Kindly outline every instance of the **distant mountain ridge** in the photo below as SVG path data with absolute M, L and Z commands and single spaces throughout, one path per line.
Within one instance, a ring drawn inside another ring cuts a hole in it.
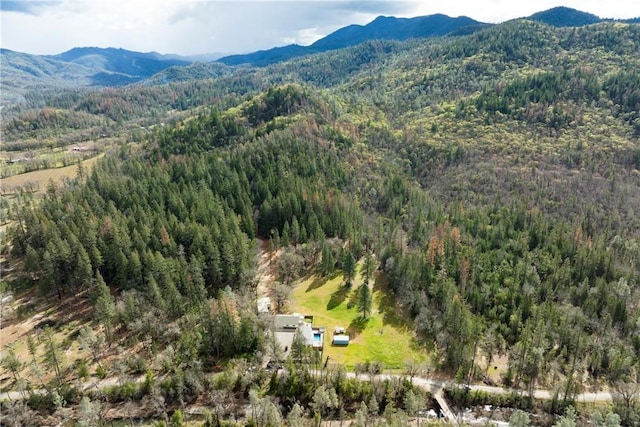
M 63 62 L 50 57 L 28 54 L 0 48 L 0 73 L 2 77 L 0 81 L 0 101 L 2 105 L 16 103 L 23 100 L 23 94 L 29 90 L 38 90 L 47 88 L 81 86 L 90 86 L 92 71 L 83 65 Z
M 311 47 L 318 49 L 334 49 L 351 46 L 373 39 L 397 40 L 401 41 L 413 38 L 440 36 L 446 35 L 465 27 L 485 27 L 491 25 L 477 21 L 465 16 L 454 18 L 441 14 L 409 18 L 400 18 L 381 16 L 365 26 L 351 25 L 340 29 L 313 43 Z
M 415 38 L 443 36 L 452 33 L 459 32 L 465 28 L 475 31 L 492 25 L 476 21 L 466 16 L 454 18 L 440 14 L 410 18 L 400 18 L 381 16 L 366 25 L 350 25 L 337 30 L 309 46 L 291 45 L 240 55 L 233 55 L 221 58 L 217 61 L 229 65 L 235 65 L 248 64 L 258 66 L 263 66 L 310 54 L 328 51 L 356 45 L 369 40 L 379 39 L 400 41 Z
M 1 48 L 0 55 L 2 60 L 0 64 L 2 93 L 0 101 L 4 104 L 8 103 L 19 102 L 26 91 L 44 88 L 82 86 L 115 86 L 133 83 L 146 79 L 170 67 L 190 65 L 193 61 L 174 55 L 164 55 L 154 52 L 142 53 L 116 48 L 80 47 L 55 55 L 32 55 Z
M 50 57 L 54 59 L 86 66 L 99 72 L 94 77 L 94 85 L 104 85 L 103 79 L 109 80 L 108 73 L 115 73 L 126 79 L 133 81 L 141 80 L 159 72 L 171 66 L 181 66 L 189 64 L 193 61 L 178 59 L 173 56 L 166 56 L 156 52 L 142 53 L 116 48 L 79 47 Z
M 256 66 L 264 66 L 302 56 L 356 45 L 366 41 L 376 39 L 401 41 L 413 38 L 466 35 L 493 25 L 477 21 L 465 16 L 455 18 L 441 14 L 430 15 L 411 18 L 400 18 L 380 16 L 368 24 L 364 25 L 351 25 L 341 28 L 308 46 L 302 46 L 294 44 L 245 54 L 232 55 L 221 58 L 217 61 L 230 66 L 246 64 Z M 577 27 L 604 22 L 609 22 L 614 20 L 599 17 L 593 14 L 562 6 L 542 11 L 521 19 L 528 19 L 556 27 Z M 640 23 L 640 17 L 618 21 L 625 23 Z
M 337 30 L 309 46 L 291 45 L 245 54 L 221 57 L 213 66 L 205 64 L 178 70 L 197 61 L 208 61 L 219 55 L 213 54 L 192 56 L 168 55 L 155 52 L 142 53 L 116 48 L 78 47 L 56 55 L 32 55 L 0 48 L 0 73 L 2 77 L 0 84 L 0 104 L 20 102 L 27 91 L 59 87 L 116 86 L 147 80 L 150 84 L 197 78 L 213 77 L 232 72 L 223 67 L 237 65 L 264 66 L 311 54 L 340 49 L 376 39 L 401 41 L 416 38 L 466 35 L 494 25 L 480 22 L 465 16 L 454 18 L 441 14 L 410 18 L 380 17 L 365 25 L 350 25 Z M 576 27 L 615 20 L 601 18 L 592 14 L 565 7 L 557 7 L 520 19 L 528 19 L 557 27 Z M 640 18 L 615 21 L 632 24 L 640 23 Z

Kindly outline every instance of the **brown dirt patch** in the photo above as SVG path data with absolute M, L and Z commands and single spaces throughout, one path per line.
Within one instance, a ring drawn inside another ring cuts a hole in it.
M 4 356 L 8 348 L 13 348 L 17 357 L 23 364 L 23 368 L 19 375 L 23 378 L 29 378 L 32 374 L 29 365 L 32 359 L 27 346 L 27 337 L 31 334 L 37 338 L 45 326 L 51 326 L 55 332 L 54 337 L 57 343 L 61 343 L 66 340 L 85 322 L 90 319 L 91 309 L 86 291 L 59 300 L 55 297 L 47 298 L 41 297 L 35 287 L 18 295 L 12 303 L 13 319 L 5 320 L 0 324 L 0 358 Z M 71 364 L 76 358 L 85 355 L 75 343 L 64 350 L 65 357 Z M 13 384 L 13 376 L 3 368 L 0 368 L 0 390 L 5 390 Z M 42 357 L 43 345 L 38 342 L 38 359 Z M 51 373 L 44 372 L 44 381 L 51 377 Z M 36 384 L 37 380 L 30 383 Z

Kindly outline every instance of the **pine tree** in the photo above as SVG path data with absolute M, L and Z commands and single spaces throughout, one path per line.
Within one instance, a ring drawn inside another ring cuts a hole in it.
M 92 276 L 92 265 L 89 256 L 85 250 L 81 245 L 78 245 L 75 258 L 72 281 L 71 286 L 78 288 L 86 288 L 90 283 Z
M 206 303 L 208 299 L 208 294 L 205 285 L 202 262 L 196 256 L 192 256 L 189 263 L 188 268 L 189 276 L 187 280 L 187 298 L 191 307 L 198 309 Z
M 296 216 L 294 216 L 292 220 L 291 231 L 291 235 L 292 245 L 297 246 L 299 242 L 300 244 L 300 237 L 301 233 L 300 226 L 298 220 Z
M 363 283 L 357 290 L 358 294 L 357 303 L 358 310 L 361 314 L 362 319 L 367 319 L 371 315 L 372 307 L 372 297 L 370 289 L 368 283 Z
M 31 245 L 27 245 L 24 266 L 25 271 L 31 273 L 31 277 L 34 279 L 40 275 L 41 267 L 40 261 L 40 257 L 38 253 Z
M 18 375 L 22 366 L 22 364 L 17 357 L 14 348 L 9 347 L 5 355 L 0 362 L 0 366 L 1 366 L 12 374 L 16 383 L 19 381 Z
M 344 255 L 343 264 L 342 268 L 346 287 L 350 288 L 356 272 L 356 262 L 351 251 L 347 250 Z
M 334 271 L 335 265 L 335 259 L 333 255 L 333 252 L 329 246 L 325 242 L 322 247 L 322 251 L 320 267 L 321 273 L 323 276 L 327 276 L 329 274 Z
M 368 284 L 370 280 L 375 272 L 376 267 L 374 258 L 371 252 L 367 252 L 365 256 L 362 270 L 364 283 Z
M 58 385 L 62 385 L 62 373 L 63 353 L 58 344 L 55 340 L 53 330 L 48 326 L 44 328 L 43 337 L 45 348 L 44 359 L 45 363 L 50 369 L 54 371 Z
M 162 293 L 155 278 L 151 275 L 149 275 L 147 281 L 147 297 L 152 304 L 160 313 L 164 313 L 166 310 L 166 304 L 162 295 Z
M 283 227 L 281 242 L 282 246 L 286 248 L 288 246 L 291 244 L 291 233 L 290 226 L 288 221 L 286 221 Z
M 420 421 L 419 412 L 421 408 L 421 404 L 420 399 L 412 390 L 408 390 L 405 394 L 404 399 L 404 406 L 406 411 L 408 415 L 418 415 L 418 426 L 420 425 Z
M 105 330 L 105 335 L 107 340 L 108 346 L 111 346 L 113 338 L 113 330 L 116 314 L 115 300 L 111 293 L 109 288 L 104 281 L 99 271 L 96 271 L 96 282 L 97 288 L 96 292 L 97 296 L 94 308 L 94 313 L 95 317 L 103 326 Z
M 529 414 L 521 410 L 515 410 L 512 414 L 509 420 L 509 427 L 528 427 L 530 424 Z
M 372 417 L 378 417 L 379 413 L 379 405 L 375 395 L 376 394 L 372 394 L 370 399 L 367 405 L 369 411 L 369 415 Z
M 354 426 L 357 427 L 366 427 L 367 423 L 368 414 L 368 410 L 367 406 L 364 401 L 362 401 L 359 409 L 356 411 L 355 416 Z
M 304 411 L 300 404 L 295 403 L 288 415 L 286 421 L 288 422 L 286 423 L 288 427 L 304 427 L 305 423 L 304 415 Z
M 85 396 L 82 399 L 79 405 L 79 414 L 78 427 L 89 427 L 93 426 L 100 425 L 101 420 L 100 414 L 101 408 L 100 401 L 92 402 L 89 397 Z

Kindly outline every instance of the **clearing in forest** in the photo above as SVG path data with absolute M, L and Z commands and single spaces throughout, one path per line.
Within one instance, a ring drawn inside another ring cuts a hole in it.
M 346 289 L 341 273 L 325 278 L 314 275 L 303 281 L 294 288 L 292 302 L 292 311 L 313 316 L 313 326 L 325 327 L 323 359 L 329 356 L 329 363 L 341 363 L 349 369 L 353 369 L 354 365 L 361 362 L 378 362 L 386 370 L 403 369 L 407 361 L 425 362 L 429 360 L 427 351 L 415 342 L 412 326 L 402 316 L 396 304 L 395 298 L 387 288 L 386 275 L 378 274 L 372 287 L 373 305 L 371 316 L 366 320 L 362 320 L 357 308 L 357 289 L 363 281 L 359 274 L 350 289 Z M 345 328 L 350 340 L 348 346 L 331 346 L 334 329 L 339 326 Z
M 56 185 L 60 185 L 66 178 L 72 179 L 77 176 L 78 168 L 78 164 L 70 166 L 33 171 L 16 175 L 2 179 L 2 184 L 1 189 L 3 194 L 7 194 L 15 192 L 21 187 L 30 186 L 38 193 L 44 192 L 51 181 Z M 83 167 L 89 172 L 91 168 L 95 163 L 104 154 L 99 155 L 83 161 L 82 162 Z

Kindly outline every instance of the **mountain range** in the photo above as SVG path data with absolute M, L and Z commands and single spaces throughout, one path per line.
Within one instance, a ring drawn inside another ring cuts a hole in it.
M 356 45 L 369 40 L 379 39 L 384 40 L 406 40 L 412 38 L 419 38 L 441 36 L 453 33 L 470 32 L 490 26 L 467 17 L 460 17 L 454 18 L 440 14 L 431 15 L 412 18 L 379 17 L 366 25 L 351 25 L 338 30 L 308 46 L 292 45 L 241 55 L 236 55 L 224 57 L 217 60 L 227 65 L 251 64 L 257 66 L 262 66 L 305 55 L 333 50 Z
M 191 60 L 174 55 L 162 55 L 156 52 L 144 53 L 112 48 L 83 47 L 75 48 L 57 55 L 34 55 L 12 51 L 7 49 L 0 49 L 2 79 L 1 83 L 2 93 L 1 98 L 2 104 L 20 101 L 26 91 L 50 88 L 88 86 L 119 86 L 141 81 L 171 66 L 182 66 L 190 64 Z
M 402 369 L 407 350 L 420 349 L 432 372 L 445 378 L 468 377 L 470 382 L 494 381 L 521 392 L 522 401 L 505 395 L 473 404 L 514 405 L 533 401 L 528 391 L 549 385 L 563 394 L 556 404 L 533 403 L 551 424 L 583 387 L 606 387 L 623 426 L 638 426 L 640 401 L 631 410 L 620 394 L 637 389 L 640 353 L 640 26 L 609 21 L 565 29 L 532 20 L 516 19 L 464 35 L 405 40 L 371 40 L 262 67 L 201 63 L 169 67 L 138 84 L 103 89 L 30 92 L 27 103 L 4 109 L 0 134 L 7 161 L 0 171 L 22 184 L 35 174 L 19 173 L 28 167 L 49 168 L 57 155 L 80 156 L 73 148 L 87 146 L 106 152 L 99 161 L 67 168 L 80 176 L 59 189 L 46 181 L 59 171 L 41 173 L 22 209 L 19 194 L 0 205 L 0 219 L 20 218 L 7 227 L 8 261 L 21 276 L 9 289 L 25 289 L 29 305 L 37 287 L 47 301 L 65 309 L 58 317 L 38 309 L 56 324 L 55 346 L 80 358 L 67 364 L 60 380 L 47 360 L 37 359 L 50 373 L 52 391 L 61 383 L 77 396 L 58 415 L 61 423 L 100 397 L 79 387 L 82 357 L 92 382 L 103 362 L 110 367 L 123 360 L 150 360 L 147 364 L 108 369 L 108 384 L 122 383 L 119 389 L 105 389 L 100 411 L 124 417 L 123 396 L 142 411 L 127 415 L 141 420 L 162 417 L 153 401 L 162 396 L 167 413 L 191 405 L 213 408 L 225 397 L 236 399 L 219 421 L 252 415 L 247 391 L 255 384 L 265 402 L 301 402 L 304 414 L 313 414 L 321 379 L 310 373 L 312 363 L 286 362 L 287 375 L 279 377 L 245 368 L 271 354 L 270 323 L 255 314 L 255 283 L 261 283 L 272 251 L 274 276 L 261 284 L 290 311 L 312 314 L 329 328 L 344 324 L 357 340 L 346 347 L 326 347 L 335 366 L 375 361 L 378 367 Z M 347 414 L 327 413 L 327 418 L 355 419 L 363 400 L 382 395 L 403 418 L 392 424 L 405 424 L 410 400 L 387 393 L 394 384 L 366 381 L 335 386 Z M 32 370 L 28 345 L 19 342 L 21 372 L 0 374 L 0 388 L 14 392 L 43 383 Z M 346 281 L 360 259 L 372 266 L 374 301 L 386 301 L 364 322 L 357 296 L 372 290 L 356 271 L 351 289 Z M 115 360 L 103 338 L 97 359 L 75 339 L 91 332 L 104 337 L 107 325 L 123 348 Z M 71 69 L 107 66 L 77 52 L 69 55 Z M 224 394 L 205 379 L 229 366 Z M 274 403 L 274 420 L 294 419 Z M 461 407 L 472 401 L 464 389 L 457 389 Z M 577 22 L 592 22 L 590 15 L 568 13 Z M 154 384 L 126 383 L 141 374 Z M 67 323 L 70 301 L 79 317 Z M 394 25 L 398 20 L 379 18 L 376 26 Z M 49 68 L 60 59 L 39 58 Z M 76 310 L 77 299 L 86 300 L 86 309 Z M 500 353 L 499 368 L 490 358 Z M 408 334 L 400 345 L 394 336 Z M 327 373 L 326 384 L 338 384 Z
M 164 83 L 184 74 L 178 69 L 194 62 L 212 60 L 213 54 L 188 57 L 176 55 L 165 55 L 154 52 L 143 53 L 116 48 L 78 47 L 57 55 L 33 55 L 0 48 L 0 69 L 2 77 L 0 103 L 4 105 L 22 101 L 27 91 L 61 87 L 118 86 L 143 81 L 169 68 L 168 74 L 151 79 L 156 83 Z M 211 70 L 198 66 L 198 74 L 216 76 L 224 72 L 224 66 L 264 66 L 307 55 L 334 50 L 356 45 L 369 40 L 405 40 L 415 38 L 454 36 L 469 34 L 492 25 L 480 22 L 466 16 L 456 17 L 437 14 L 412 18 L 379 17 L 366 25 L 350 25 L 334 32 L 308 46 L 291 45 L 245 54 L 227 56 L 217 59 L 218 65 Z M 577 27 L 610 20 L 601 18 L 595 15 L 564 7 L 556 7 L 524 18 L 559 27 Z M 620 22 L 639 23 L 638 18 Z
M 380 16 L 373 21 L 366 25 L 349 25 L 334 32 L 308 46 L 302 46 L 294 44 L 246 54 L 226 56 L 217 60 L 227 65 L 235 65 L 248 64 L 256 66 L 264 66 L 301 56 L 357 45 L 368 40 L 396 40 L 401 41 L 413 38 L 419 38 L 443 36 L 457 36 L 469 34 L 494 24 L 480 22 L 465 16 L 453 18 L 442 14 L 433 15 L 410 18 L 400 18 Z M 556 7 L 524 18 L 557 27 L 578 27 L 612 20 L 601 18 L 595 15 L 566 7 Z M 620 21 L 627 23 L 639 23 L 639 18 Z

